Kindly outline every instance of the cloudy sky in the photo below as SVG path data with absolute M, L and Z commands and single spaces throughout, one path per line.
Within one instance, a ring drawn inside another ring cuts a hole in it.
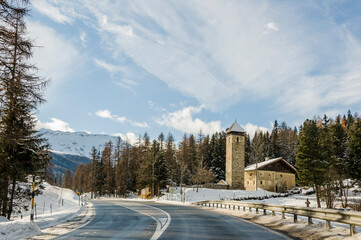
M 39 126 L 64 131 L 83 131 L 133 137 L 148 132 L 151 138 L 156 138 L 160 132 L 172 132 L 178 141 L 186 133 L 197 133 L 201 128 L 204 134 L 222 130 L 231 125 L 235 119 L 251 133 L 258 127 L 272 129 L 273 120 L 286 121 L 290 126 L 300 125 L 305 119 L 324 114 L 334 117 L 336 113 L 361 112 L 361 1 L 316 1 L 176 0 L 167 1 L 147 0 L 112 1 L 104 0 L 32 0 L 31 15 L 28 20 L 28 26 L 31 36 L 39 47 L 35 49 L 34 58 L 42 76 L 52 79 L 46 94 L 47 103 L 40 106 L 38 114 Z

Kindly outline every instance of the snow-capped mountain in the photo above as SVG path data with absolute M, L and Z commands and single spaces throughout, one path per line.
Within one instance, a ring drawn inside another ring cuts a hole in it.
M 102 134 L 91 134 L 84 132 L 70 132 L 54 131 L 47 129 L 40 129 L 39 132 L 44 135 L 42 136 L 48 139 L 48 141 L 51 146 L 50 148 L 56 153 L 57 152 L 76 155 L 81 156 L 90 157 L 91 148 L 94 146 L 100 151 L 102 151 L 106 142 L 112 141 L 115 144 L 118 138 L 119 137 Z

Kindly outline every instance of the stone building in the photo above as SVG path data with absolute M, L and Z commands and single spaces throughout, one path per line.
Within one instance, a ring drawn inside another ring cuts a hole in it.
M 244 129 L 235 121 L 230 128 L 226 130 L 226 181 L 230 188 L 237 189 L 244 189 L 244 178 L 245 156 L 245 135 L 246 133 Z
M 282 192 L 294 187 L 295 187 L 295 183 L 296 169 L 286 161 L 281 158 L 272 159 L 245 167 L 245 130 L 235 121 L 230 128 L 226 129 L 226 181 L 230 189 L 244 189 L 253 191 L 257 188 L 275 192 Z M 256 179 L 256 172 L 257 174 L 257 182 Z
M 283 192 L 287 190 L 295 187 L 295 181 L 296 169 L 286 161 L 282 158 L 276 158 L 274 159 L 266 160 L 266 161 L 248 166 L 244 169 L 245 190 L 253 191 L 260 188 L 268 191 L 277 192 Z M 255 178 L 257 173 L 257 179 Z

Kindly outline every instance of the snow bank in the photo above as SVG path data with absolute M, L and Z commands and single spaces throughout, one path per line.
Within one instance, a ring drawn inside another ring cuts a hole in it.
M 167 201 L 176 201 L 181 202 L 190 203 L 208 200 L 222 200 L 241 199 L 247 197 L 258 197 L 271 196 L 277 193 L 267 191 L 260 189 L 257 191 L 233 190 L 214 189 L 204 188 L 199 188 L 197 192 L 197 188 L 182 188 L 182 195 L 180 187 L 173 187 L 169 189 L 169 193 L 167 193 L 158 200 Z
M 0 239 L 18 239 L 30 236 L 41 234 L 41 230 L 40 230 L 39 226 L 33 223 L 27 223 L 15 221 L 9 221 L 7 222 L 1 222 L 0 225 Z
M 17 239 L 40 234 L 42 229 L 50 227 L 58 224 L 76 216 L 82 211 L 82 207 L 79 204 L 79 198 L 75 192 L 69 189 L 66 189 L 51 185 L 45 182 L 43 184 L 45 188 L 42 194 L 35 197 L 36 211 L 34 223 L 30 223 L 30 211 L 22 214 L 22 216 L 18 214 L 13 216 L 13 221 L 9 221 L 6 219 L 0 217 L 0 239 Z M 29 200 L 29 206 L 32 204 Z

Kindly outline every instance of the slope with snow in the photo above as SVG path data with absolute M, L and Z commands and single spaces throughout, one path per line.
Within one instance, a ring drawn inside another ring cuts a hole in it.
M 0 239 L 18 239 L 40 234 L 42 229 L 59 224 L 60 222 L 64 222 L 69 219 L 76 216 L 83 208 L 79 205 L 79 198 L 75 192 L 71 190 L 53 186 L 45 182 L 43 184 L 45 187 L 42 194 L 35 197 L 36 211 L 35 219 L 34 223 L 30 223 L 30 211 L 23 214 L 21 219 L 21 215 L 14 215 L 14 221 L 9 221 L 1 216 L 0 221 Z M 29 200 L 29 207 L 31 204 Z
M 47 129 L 40 129 L 39 131 L 45 139 L 46 137 L 51 146 L 51 150 L 54 150 L 63 153 L 89 157 L 92 147 L 95 146 L 98 150 L 102 150 L 107 142 L 111 141 L 115 144 L 118 138 L 119 137 L 102 134 L 91 134 L 84 132 L 70 132 L 54 131 Z

